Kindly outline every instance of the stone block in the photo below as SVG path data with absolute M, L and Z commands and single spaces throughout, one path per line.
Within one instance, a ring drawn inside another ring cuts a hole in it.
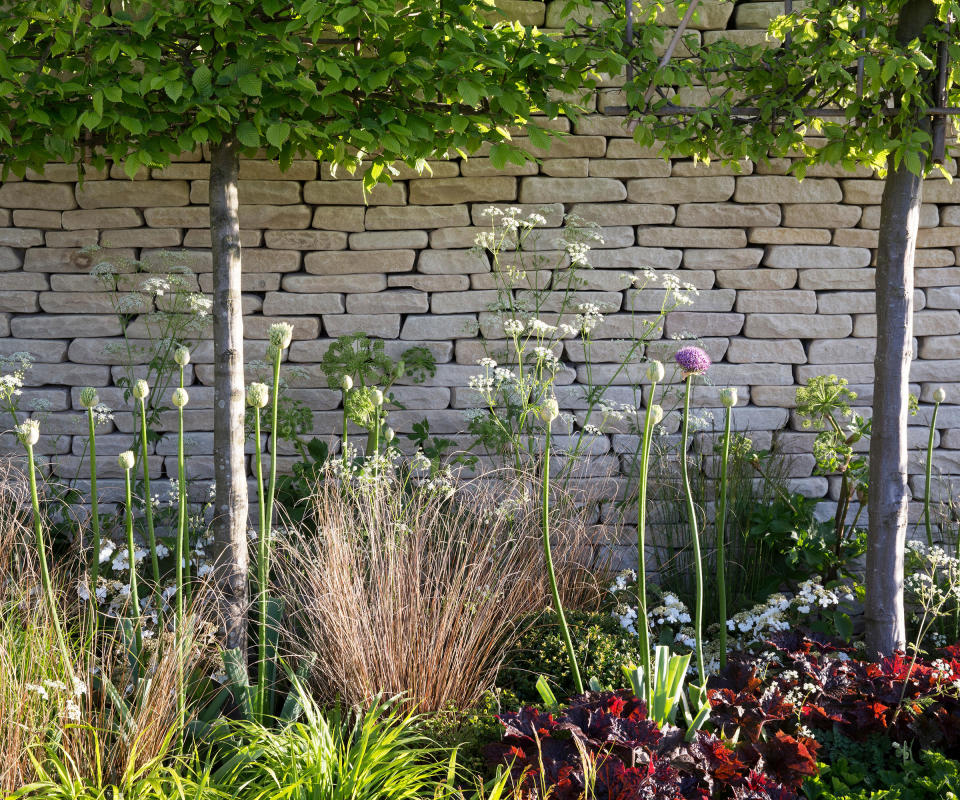
M 748 230 L 748 239 L 751 244 L 794 245 L 829 245 L 832 239 L 832 231 L 825 229 L 799 228 L 752 228 Z
M 8 182 L 0 184 L 0 207 L 10 209 L 67 210 L 76 208 L 77 204 L 72 185 L 52 183 L 14 182 Z
M 7 228 L 0 228 L 0 246 L 20 248 L 40 247 L 45 243 L 43 231 L 32 229 Z
M 70 247 L 84 247 L 98 244 L 100 237 L 100 233 L 95 230 L 77 230 L 73 231 L 47 231 L 45 235 L 45 243 L 47 247 L 57 248 Z
M 953 250 L 939 249 L 921 249 L 915 251 L 915 268 L 920 269 L 945 267 L 949 267 L 956 263 L 956 257 Z
M 913 318 L 914 328 L 913 332 L 915 336 L 946 336 L 960 334 L 960 311 L 952 310 L 923 310 L 914 312 Z M 863 314 L 857 316 L 853 332 L 854 337 L 876 337 L 876 314 Z
M 860 207 L 837 204 L 818 204 L 803 203 L 783 205 L 783 225 L 789 227 L 820 228 L 852 228 L 859 222 L 863 211 Z
M 567 136 L 551 136 L 548 147 L 542 148 L 532 145 L 529 138 L 524 136 L 517 137 L 513 140 L 515 145 L 526 151 L 536 158 L 547 160 L 564 159 L 591 158 L 598 159 L 605 155 L 607 147 L 606 137 L 597 135 L 589 135 Z
M 485 229 L 472 226 L 468 227 L 442 228 L 429 232 L 429 246 L 436 250 L 471 248 L 476 244 L 477 237 L 482 233 L 488 232 L 489 228 Z M 509 253 L 510 245 L 504 247 Z
M 23 263 L 23 259 L 17 250 L 9 247 L 0 246 L 0 273 L 16 270 L 20 269 Z
M 622 179 L 635 178 L 665 178 L 671 175 L 671 167 L 669 162 L 659 159 L 591 159 L 589 163 L 589 176 L 594 177 L 601 177 Z
M 397 171 L 389 173 L 394 181 L 421 178 L 435 178 L 454 177 L 460 174 L 458 162 L 454 161 L 440 161 L 434 160 L 428 162 L 422 171 L 402 163 L 394 163 L 391 168 Z M 326 181 L 334 180 L 345 181 L 349 180 L 359 181 L 363 178 L 365 170 L 358 170 L 351 174 L 342 167 L 338 168 L 334 174 L 332 165 L 327 162 L 322 162 L 320 172 L 321 178 Z
M 486 254 L 479 254 L 470 250 L 448 250 L 440 251 L 426 250 L 420 254 L 417 266 L 418 273 L 445 275 L 454 274 L 467 274 L 489 272 L 490 264 Z
M 508 176 L 492 177 L 423 179 L 410 181 L 410 204 L 415 205 L 434 205 L 455 204 L 471 202 L 482 202 L 509 201 L 517 198 L 517 187 L 515 178 Z
M 404 272 L 412 270 L 416 256 L 416 250 L 383 250 L 381 251 L 335 251 L 307 253 L 304 257 L 304 268 L 309 274 L 324 275 L 331 275 Z
M 638 227 L 636 241 L 639 246 L 666 247 L 723 248 L 744 248 L 748 244 L 744 230 L 735 229 L 664 227 Z
M 411 290 L 392 290 L 376 293 L 358 293 L 346 295 L 346 310 L 348 314 L 414 314 L 427 312 L 429 307 L 428 293 Z
M 397 182 L 390 185 L 378 184 L 365 194 L 361 181 L 337 180 L 339 181 L 311 181 L 303 184 L 303 194 L 304 202 L 316 205 L 352 205 L 357 206 L 378 205 L 404 205 L 406 201 L 407 188 L 405 183 Z
M 374 273 L 367 274 L 333 275 L 329 276 L 296 274 L 284 276 L 282 281 L 283 291 L 288 292 L 325 293 L 360 292 L 379 292 L 387 287 L 386 275 Z
M 928 203 L 943 204 L 960 203 L 960 182 L 954 180 L 951 184 L 944 180 L 926 180 L 923 186 L 923 202 Z
M 464 177 L 491 177 L 536 175 L 539 171 L 538 163 L 532 161 L 526 161 L 522 164 L 507 163 L 501 168 L 496 168 L 488 157 L 472 157 L 462 160 L 460 166 L 460 174 Z
M 58 338 L 115 336 L 121 333 L 120 323 L 115 315 L 73 314 L 54 315 L 40 314 L 13 317 L 10 324 L 10 331 L 14 337 L 26 339 L 54 339 Z
M 101 235 L 102 245 L 109 247 L 160 248 L 177 247 L 182 243 L 182 235 L 180 229 L 166 228 L 136 228 L 134 229 L 116 229 L 105 232 Z
M 676 204 L 725 202 L 734 194 L 735 178 L 727 176 L 713 177 L 654 179 L 636 179 L 627 181 L 627 196 L 632 203 L 653 203 Z
M 921 205 L 919 223 L 919 228 L 932 228 L 940 224 L 940 211 L 936 205 L 925 203 Z M 863 208 L 859 226 L 868 229 L 879 229 L 881 207 L 878 205 L 870 205 Z M 960 225 L 960 215 L 953 222 L 949 221 L 948 208 L 943 209 L 943 225 Z
M 479 324 L 475 314 L 450 314 L 441 316 L 426 315 L 422 316 L 410 315 L 405 320 L 400 335 L 401 340 L 436 340 L 471 339 L 477 336 L 479 332 Z
M 921 339 L 919 350 L 919 357 L 923 359 L 960 359 L 960 337 L 953 335 L 948 336 L 927 336 Z
M 77 273 L 87 273 L 94 265 L 95 261 L 92 255 L 73 248 L 45 248 L 35 247 L 26 251 L 24 256 L 23 269 L 28 272 Z M 96 255 L 96 262 L 135 258 L 135 251 L 131 249 L 118 249 L 116 250 L 106 250 Z
M 677 207 L 676 226 L 705 228 L 712 227 L 732 228 L 743 227 L 774 227 L 780 225 L 781 215 L 780 206 L 775 204 L 700 203 L 682 203 Z
M 825 315 L 770 313 L 757 313 L 747 315 L 743 330 L 746 337 L 753 338 L 766 338 L 770 339 L 789 338 L 809 339 L 830 338 L 841 338 L 849 335 L 853 329 L 853 321 L 849 315 Z
M 367 315 L 351 314 L 341 315 L 324 315 L 323 320 L 325 334 L 334 338 L 355 333 L 363 333 L 376 338 L 394 339 L 398 337 L 400 329 L 400 314 L 373 314 Z
M 189 184 L 185 181 L 145 181 L 107 180 L 105 181 L 88 181 L 76 188 L 76 203 L 64 208 L 74 208 L 77 204 L 83 209 L 123 208 L 127 207 L 140 208 L 166 206 L 185 206 L 189 204 Z
M 280 287 L 280 274 L 253 274 L 247 273 L 241 275 L 241 291 L 246 292 L 260 292 L 277 291 Z M 213 279 L 211 273 L 199 275 L 199 289 L 208 294 L 213 292 Z
M 666 318 L 666 335 L 670 337 L 680 334 L 689 334 L 695 336 L 735 336 L 739 334 L 744 324 L 744 315 L 737 313 L 724 313 L 673 311 Z
M 592 222 L 602 226 L 627 225 L 668 225 L 674 222 L 676 211 L 672 206 L 659 204 L 646 204 L 624 203 L 611 204 L 607 203 L 578 203 L 573 205 L 570 212 L 571 216 L 577 216 L 588 222 Z
M 471 223 L 467 206 L 462 204 L 442 206 L 419 205 L 415 207 L 371 207 L 366 210 L 365 225 L 366 230 L 387 230 L 428 229 L 467 226 Z
M 868 180 L 847 180 L 843 182 L 843 202 L 852 205 L 872 205 L 881 203 L 884 181 L 870 179 Z
M 937 287 L 957 285 L 960 281 L 960 268 L 945 268 L 939 269 L 931 268 L 915 269 L 915 285 L 918 287 Z
M 269 340 L 269 328 L 274 324 L 280 322 L 286 322 L 293 325 L 293 340 L 314 339 L 319 335 L 319 322 L 318 318 L 304 317 L 268 316 L 247 316 L 244 321 L 244 333 L 245 339 L 256 340 Z M 256 358 L 251 352 L 247 357 Z M 304 295 L 292 295 L 297 298 Z
M 797 290 L 777 291 L 762 290 L 752 291 L 748 290 L 739 292 L 736 297 L 736 311 L 747 313 L 774 313 L 815 314 L 818 310 L 816 293 L 812 291 Z
M 47 274 L 34 273 L 12 272 L 0 272 L 0 290 L 7 291 L 43 291 L 50 288 Z
M 483 290 L 479 291 L 447 292 L 436 292 L 431 297 L 431 311 L 435 314 L 449 314 L 485 311 L 496 305 L 499 300 L 499 293 L 494 290 Z
M 343 295 L 334 293 L 269 292 L 265 295 L 263 306 L 263 313 L 270 316 L 321 314 L 340 314 L 344 312 L 344 302 Z
M 519 198 L 520 203 L 570 203 L 617 202 L 627 199 L 627 191 L 622 182 L 611 178 L 594 178 L 578 179 L 529 177 L 521 179 Z
M 708 290 L 688 294 L 691 304 L 681 306 L 684 312 L 698 311 L 717 312 L 727 312 L 732 310 L 736 296 L 736 291 L 729 289 Z M 668 297 L 666 290 L 654 288 L 647 288 L 640 290 L 627 290 L 623 308 L 627 310 L 646 312 L 659 312 L 668 302 L 672 296 Z
M 808 363 L 813 364 L 872 364 L 875 353 L 876 343 L 874 338 L 848 338 L 838 339 L 819 338 L 811 341 L 808 347 Z
M 801 182 L 790 176 L 744 176 L 736 179 L 736 190 L 733 195 L 734 201 L 740 203 L 835 203 L 844 198 L 838 181 L 832 179 L 807 179 Z
M 4 290 L 0 292 L 0 312 L 8 312 L 29 313 L 36 312 L 40 310 L 37 299 L 38 293 L 33 291 Z
M 692 249 L 685 249 L 683 259 L 685 267 L 693 269 L 713 269 L 722 270 L 745 269 L 753 269 L 759 264 L 764 252 L 761 248 L 727 249 Z M 733 233 L 742 233 L 740 230 Z
M 339 231 L 307 230 L 269 230 L 264 233 L 264 243 L 269 248 L 296 250 L 338 250 L 345 249 L 347 245 L 347 234 Z
M 393 248 L 408 249 L 425 249 L 429 243 L 429 236 L 425 231 L 417 230 L 400 230 L 398 231 L 372 231 L 350 234 L 349 247 L 353 250 L 377 250 Z M 455 229 L 440 229 L 444 230 L 457 230 Z
M 121 228 L 135 228 L 143 224 L 143 219 L 138 211 L 132 208 L 104 208 L 93 210 L 77 210 L 67 211 L 62 214 L 61 224 L 64 229 L 69 230 L 104 229 Z
M 314 210 L 312 223 L 312 227 L 319 229 L 358 232 L 364 230 L 364 217 L 367 210 L 361 207 L 345 206 L 338 207 L 319 207 Z
M 928 308 L 935 309 L 960 309 L 960 286 L 950 286 L 926 289 L 926 304 Z
M 115 303 L 118 299 L 114 294 L 100 291 L 94 292 L 59 292 L 53 291 L 42 293 L 39 298 L 39 309 L 8 309 L 4 308 L 0 310 L 44 311 L 51 314 L 116 314 Z M 149 309 L 151 305 L 147 304 L 145 308 Z
M 491 217 L 491 208 L 505 214 L 512 209 L 517 209 L 512 213 L 519 219 L 526 219 L 532 214 L 537 214 L 545 218 L 545 223 L 539 223 L 545 228 L 558 228 L 562 225 L 564 218 L 564 206 L 562 202 L 554 203 L 532 203 L 528 204 L 510 203 L 475 203 L 470 206 L 470 219 L 473 225 L 490 231 L 493 222 L 499 218 L 495 215 Z
M 875 230 L 855 229 L 839 229 L 834 232 L 832 244 L 836 246 L 868 248 L 877 248 L 879 239 L 879 232 Z
M 775 245 L 768 248 L 764 263 L 767 267 L 806 269 L 818 268 L 834 270 L 866 267 L 870 265 L 872 256 L 869 250 L 865 248 L 823 246 L 779 246 Z
M 546 176 L 562 178 L 587 178 L 590 174 L 590 168 L 588 159 L 582 158 L 555 158 L 553 159 L 545 159 L 541 162 L 539 172 Z M 598 162 L 603 163 L 602 158 Z
M 806 363 L 807 357 L 802 343 L 797 339 L 784 339 L 768 340 L 741 338 L 731 338 L 726 354 L 726 361 L 733 363 Z
M 779 290 L 790 289 L 796 286 L 797 280 L 797 271 L 786 269 L 773 269 L 731 270 L 720 269 L 715 273 L 716 285 L 722 288 L 761 290 Z
M 656 247 L 631 247 L 617 250 L 597 250 L 591 251 L 589 259 L 592 266 L 597 269 L 635 270 L 644 268 L 665 269 L 674 269 L 680 266 L 682 255 L 682 250 L 672 250 Z
M 243 270 L 249 273 L 296 272 L 300 267 L 300 252 L 295 250 L 250 249 L 243 252 L 242 257 Z
M 51 211 L 28 209 L 20 209 L 12 211 L 12 223 L 16 228 L 60 229 L 62 225 L 62 213 L 58 211 Z M 11 212 L 3 209 L 0 213 L 0 228 L 11 224 Z
M 946 227 L 942 226 L 937 228 L 923 229 L 918 231 L 917 240 L 917 248 L 960 247 L 960 227 Z
M 821 290 L 874 290 L 875 278 L 875 270 L 871 268 L 861 268 L 859 269 L 805 269 L 799 270 L 798 284 L 800 289 Z

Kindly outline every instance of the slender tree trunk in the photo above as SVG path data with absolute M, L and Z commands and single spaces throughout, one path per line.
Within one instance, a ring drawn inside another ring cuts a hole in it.
M 903 600 L 903 566 L 909 495 L 907 481 L 907 425 L 909 410 L 909 369 L 912 358 L 914 271 L 915 248 L 922 195 L 922 176 L 911 173 L 902 162 L 896 169 L 891 157 L 882 198 L 876 277 L 877 338 L 869 477 L 869 527 L 866 572 L 866 643 L 870 655 L 887 655 L 906 646 Z M 928 0 L 911 0 L 901 9 L 897 37 L 904 44 L 920 34 L 925 25 L 935 20 L 934 4 Z M 929 120 L 918 120 L 917 126 L 929 126 Z
M 216 556 L 215 573 L 224 643 L 227 649 L 245 646 L 246 630 L 248 567 L 247 527 L 248 497 L 244 451 L 244 381 L 243 326 L 241 299 L 241 253 L 238 210 L 238 183 L 239 159 L 236 142 L 224 142 L 212 148 L 209 190 L 214 288 L 213 309 L 214 359 L 214 461 L 216 482 L 214 532 Z

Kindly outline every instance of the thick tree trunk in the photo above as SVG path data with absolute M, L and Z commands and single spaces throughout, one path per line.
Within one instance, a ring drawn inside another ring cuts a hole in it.
M 214 291 L 213 306 L 214 361 L 214 463 L 216 480 L 214 531 L 216 556 L 215 573 L 224 643 L 227 649 L 245 646 L 246 630 L 248 567 L 247 528 L 248 498 L 244 450 L 244 381 L 243 326 L 241 299 L 241 254 L 238 209 L 238 183 L 239 159 L 236 143 L 226 142 L 212 147 L 209 189 Z
M 909 410 L 909 369 L 912 358 L 914 269 L 915 248 L 922 194 L 922 176 L 911 173 L 902 162 L 896 169 L 891 157 L 882 198 L 876 277 L 877 339 L 870 457 L 868 519 L 869 523 L 866 574 L 866 645 L 871 656 L 886 655 L 906 647 L 903 600 L 903 566 L 909 495 L 907 481 L 907 425 Z M 925 25 L 935 21 L 935 9 L 931 0 L 909 0 L 901 10 L 897 30 L 898 41 L 905 43 L 920 35 Z M 929 126 L 929 120 L 917 120 L 918 127 Z

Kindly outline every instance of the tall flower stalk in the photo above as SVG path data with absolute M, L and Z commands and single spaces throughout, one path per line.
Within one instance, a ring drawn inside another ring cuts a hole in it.
M 255 698 L 255 717 L 260 720 L 264 718 L 266 710 L 268 590 L 268 551 L 267 510 L 265 502 L 262 463 L 261 424 L 261 411 L 269 403 L 269 389 L 264 383 L 254 382 L 249 385 L 246 398 L 247 404 L 253 411 L 254 431 L 254 466 L 257 485 L 258 515 L 259 526 L 258 532 L 257 583 L 256 591 L 257 601 L 258 639 L 258 665 L 257 692 Z
M 725 668 L 727 660 L 727 596 L 725 574 L 725 533 L 728 508 L 728 472 L 732 425 L 732 410 L 739 400 L 736 387 L 728 387 L 721 392 L 721 398 L 725 411 L 724 432 L 722 446 L 722 459 L 720 465 L 720 491 L 715 523 L 717 552 L 716 561 L 717 600 L 720 621 L 719 640 L 721 668 Z
M 186 475 L 185 471 L 184 426 L 183 408 L 190 401 L 184 386 L 184 369 L 190 360 L 190 351 L 185 347 L 179 347 L 174 354 L 174 359 L 179 367 L 179 388 L 172 394 L 172 400 L 178 411 L 178 452 L 177 456 L 178 506 L 176 549 L 175 557 L 176 563 L 176 599 L 178 624 L 182 622 L 186 605 L 189 601 L 190 564 L 191 558 L 189 540 Z
M 925 467 L 925 481 L 923 502 L 924 512 L 924 523 L 928 547 L 933 547 L 933 538 L 930 508 L 933 454 L 937 420 L 939 408 L 946 398 L 946 393 L 943 387 L 938 387 L 933 396 L 934 404 L 929 430 Z
M 43 591 L 48 614 L 53 627 L 65 670 L 71 671 L 71 660 L 64 635 L 54 594 L 48 563 L 37 487 L 34 448 L 39 439 L 39 421 L 28 419 L 16 426 L 16 433 L 27 454 L 29 487 L 32 505 L 34 531 Z
M 704 583 L 702 558 L 696 508 L 690 481 L 687 454 L 689 439 L 690 406 L 693 378 L 706 372 L 711 364 L 709 356 L 700 347 L 688 346 L 677 351 L 675 359 L 681 370 L 685 383 L 684 410 L 680 451 L 681 476 L 685 494 L 687 514 L 693 552 L 696 590 L 695 605 L 695 647 L 700 684 L 700 692 L 703 697 L 706 691 L 706 669 L 703 651 L 703 605 Z
M 650 396 L 644 418 L 638 493 L 638 523 L 637 532 L 638 566 L 637 574 L 638 630 L 640 641 L 641 665 L 643 669 L 643 680 L 644 698 L 648 703 L 651 696 L 651 674 L 652 664 L 650 650 L 646 587 L 646 527 L 649 460 L 653 427 L 661 421 L 663 414 L 662 408 L 654 402 L 657 386 L 665 377 L 665 369 L 661 362 L 653 360 L 648 367 L 646 375 L 651 382 Z
M 124 472 L 125 480 L 125 525 L 127 542 L 130 589 L 130 604 L 134 618 L 134 629 L 135 643 L 138 659 L 142 649 L 142 640 L 140 620 L 141 612 L 136 564 L 136 554 L 134 538 L 132 474 L 136 459 L 133 451 L 124 451 L 118 455 L 118 463 Z
M 85 387 L 80 394 L 80 402 L 87 412 L 89 439 L 90 492 L 91 504 L 91 522 L 93 534 L 92 547 L 92 554 L 89 565 L 89 578 L 90 584 L 89 591 L 93 610 L 92 617 L 94 624 L 96 623 L 96 594 L 99 578 L 99 560 L 101 545 L 101 534 L 99 514 L 95 430 L 96 419 L 94 409 L 99 403 L 99 397 L 94 387 Z
M 354 383 L 353 378 L 349 375 L 344 375 L 341 379 L 342 407 L 342 433 L 341 454 L 344 465 L 346 467 L 348 456 L 348 425 L 347 402 L 348 393 L 352 390 Z
M 140 379 L 134 384 L 133 395 L 136 398 L 139 410 L 142 477 L 144 489 L 144 504 L 147 533 L 147 541 L 150 554 L 152 572 L 155 588 L 159 588 L 160 582 L 160 571 L 157 553 L 153 514 L 153 501 L 150 484 L 148 454 L 147 419 L 146 399 L 149 394 L 149 386 L 147 381 Z
M 585 692 L 577 661 L 572 639 L 561 602 L 553 563 L 550 539 L 549 512 L 551 440 L 552 423 L 559 415 L 558 403 L 555 398 L 548 398 L 540 409 L 540 415 L 546 426 L 545 443 L 542 474 L 542 526 L 543 548 L 548 578 L 561 632 L 575 685 L 579 694 Z

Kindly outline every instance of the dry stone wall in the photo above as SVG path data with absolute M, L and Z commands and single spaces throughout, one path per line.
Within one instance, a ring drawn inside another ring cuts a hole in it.
M 315 434 L 335 438 L 340 426 L 339 393 L 328 388 L 317 365 L 333 337 L 357 331 L 385 340 L 392 355 L 418 343 L 430 348 L 439 364 L 435 378 L 395 391 L 405 409 L 392 412 L 391 424 L 402 435 L 424 416 L 437 434 L 452 436 L 465 431 L 464 411 L 478 401 L 466 386 L 480 356 L 497 290 L 490 262 L 470 251 L 491 203 L 542 213 L 548 221 L 539 246 L 551 250 L 565 213 L 598 224 L 605 242 L 592 252 L 581 299 L 603 305 L 608 319 L 595 333 L 599 376 L 612 369 L 629 314 L 656 310 L 655 292 L 636 294 L 625 277 L 649 268 L 673 273 L 700 289 L 694 304 L 669 314 L 656 352 L 669 355 L 676 336 L 699 336 L 717 364 L 710 372 L 712 384 L 740 388 L 734 424 L 762 447 L 774 443 L 790 458 L 789 476 L 797 490 L 829 499 L 839 487 L 813 472 L 812 433 L 802 430 L 793 411 L 795 387 L 815 375 L 834 373 L 848 378 L 868 412 L 875 336 L 874 273 L 882 183 L 867 172 L 818 167 L 801 184 L 787 174 L 787 160 L 733 168 L 664 159 L 633 142 L 622 120 L 599 112 L 618 102 L 616 89 L 600 95 L 595 112 L 574 123 L 553 122 L 565 135 L 535 163 L 496 170 L 485 155 L 433 162 L 430 177 L 402 167 L 397 180 L 365 198 L 359 180 L 333 175 L 327 165 L 297 160 L 285 174 L 266 161 L 244 161 L 240 183 L 247 359 L 263 358 L 268 325 L 282 319 L 296 326 L 289 360 L 306 369 L 291 391 L 315 412 Z M 107 405 L 125 407 L 118 384 L 123 356 L 109 348 L 119 342 L 120 325 L 81 248 L 98 244 L 114 256 L 143 257 L 161 249 L 189 250 L 201 291 L 210 292 L 207 192 L 208 164 L 198 152 L 127 181 L 119 165 L 88 174 L 80 186 L 73 166 L 57 165 L 0 187 L 0 354 L 28 351 L 36 358 L 20 402 L 42 401 L 49 409 L 39 449 L 54 477 L 76 477 L 86 445 L 79 422 L 79 386 L 94 385 Z M 936 387 L 948 390 L 936 437 L 943 490 L 960 469 L 960 182 L 926 181 L 917 247 L 915 341 L 911 386 L 920 399 L 920 413 L 911 420 L 911 488 L 922 494 L 921 454 Z M 212 352 L 208 340 L 197 348 L 188 371 L 191 475 L 212 477 Z M 706 4 L 696 35 L 760 36 L 777 3 Z M 629 434 L 601 436 L 592 448 L 596 473 L 615 476 L 635 446 Z M 558 392 L 567 411 L 582 406 L 583 354 L 570 344 L 563 356 L 571 367 Z M 130 416 L 118 413 L 100 442 L 107 456 L 129 447 Z M 167 436 L 154 446 L 150 467 L 157 479 L 176 474 L 175 445 Z M 510 7 L 526 21 L 551 25 L 557 5 L 515 0 Z M 626 372 L 611 393 L 615 400 L 633 397 Z M 716 390 L 703 389 L 697 399 L 701 406 L 719 406 Z M 104 458 L 106 473 L 116 475 L 112 458 Z M 611 495 L 622 479 L 611 478 Z

